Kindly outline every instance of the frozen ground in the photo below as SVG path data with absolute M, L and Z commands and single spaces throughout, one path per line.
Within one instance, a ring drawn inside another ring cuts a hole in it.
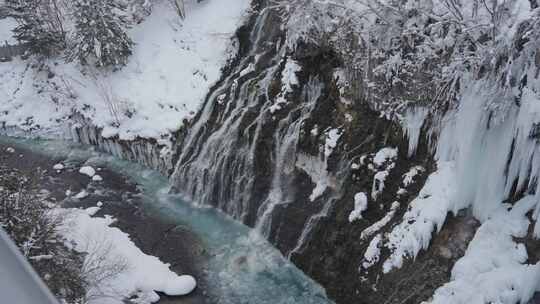
M 211 0 L 198 3 L 194 0 L 186 1 L 187 18 L 181 21 L 167 1 L 157 2 L 150 16 L 130 30 L 130 34 L 136 44 L 127 66 L 116 72 L 106 72 L 65 63 L 60 59 L 47 62 L 48 68 L 40 69 L 31 59 L 26 61 L 19 59 L 0 65 L 0 123 L 28 130 L 58 130 L 73 111 L 79 112 L 102 128 L 105 136 L 118 136 L 122 139 L 132 139 L 136 137 L 155 138 L 166 144 L 171 131 L 177 131 L 182 125 L 184 120 L 194 116 L 210 87 L 219 79 L 221 69 L 235 51 L 234 32 L 241 23 L 245 12 L 249 6 L 249 0 Z M 7 28 L 0 26 L 0 38 L 6 37 Z

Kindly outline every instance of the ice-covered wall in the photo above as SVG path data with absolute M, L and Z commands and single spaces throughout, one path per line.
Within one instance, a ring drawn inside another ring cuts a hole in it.
M 102 133 L 102 129 L 92 124 L 92 122 L 75 113 L 66 128 L 64 135 L 70 139 L 83 144 L 92 145 L 102 151 L 113 155 L 120 158 L 136 162 L 148 167 L 159 171 L 168 176 L 173 168 L 173 154 L 170 147 L 158 143 L 155 139 L 138 138 L 131 140 L 122 140 L 117 137 L 105 137 Z

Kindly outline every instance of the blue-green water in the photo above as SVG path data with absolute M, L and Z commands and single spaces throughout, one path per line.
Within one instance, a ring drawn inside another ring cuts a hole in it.
M 208 269 L 208 287 L 213 295 L 219 298 L 217 302 L 225 304 L 297 304 L 332 303 L 326 297 L 323 289 L 300 271 L 255 231 L 210 208 L 199 208 L 182 199 L 181 196 L 169 194 L 170 187 L 167 178 L 155 171 L 149 170 L 139 165 L 97 152 L 92 148 L 68 142 L 31 139 L 19 139 L 0 137 L 0 142 L 23 147 L 34 152 L 57 158 L 62 158 L 68 161 L 85 161 L 90 164 L 104 166 L 129 178 L 141 186 L 143 193 L 144 207 L 149 212 L 156 213 L 163 217 L 180 225 L 187 225 L 191 231 L 199 237 L 210 254 Z

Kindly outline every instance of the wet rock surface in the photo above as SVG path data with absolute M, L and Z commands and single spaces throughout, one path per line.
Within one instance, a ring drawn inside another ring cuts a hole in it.
M 101 168 L 96 167 L 98 173 L 104 180 L 97 182 L 87 176 L 79 173 L 80 163 L 72 163 L 66 164 L 64 169 L 57 171 L 53 169 L 54 165 L 65 160 L 50 158 L 19 147 L 0 144 L 0 165 L 18 170 L 29 176 L 38 176 L 38 171 L 43 171 L 43 177 L 38 183 L 47 195 L 48 199 L 68 208 L 82 208 L 95 207 L 98 201 L 103 204 L 100 210 L 95 216 L 112 215 L 116 220 L 114 226 L 129 234 L 132 241 L 145 253 L 159 257 L 163 262 L 170 263 L 172 270 L 179 274 L 190 274 L 198 279 L 198 287 L 192 294 L 182 297 L 169 297 L 162 294 L 159 303 L 170 303 L 203 304 L 212 303 L 210 297 L 206 295 L 208 290 L 204 275 L 205 259 L 205 252 L 204 247 L 195 235 L 185 227 L 170 223 L 154 214 L 144 211 L 141 206 L 142 200 L 140 188 L 126 177 L 113 172 L 105 167 Z M 79 200 L 73 197 L 82 190 L 88 191 L 89 195 Z M 71 191 L 71 197 L 66 195 L 67 190 Z
M 384 235 L 400 222 L 403 215 L 424 184 L 427 177 L 435 169 L 426 134 L 422 134 L 415 157 L 408 157 L 409 143 L 400 125 L 382 117 L 365 102 L 353 99 L 344 90 L 338 71 L 343 65 L 335 53 L 308 43 L 298 43 L 294 51 L 287 50 L 284 41 L 286 34 L 278 29 L 280 19 L 264 8 L 267 1 L 255 1 L 254 16 L 238 33 L 242 52 L 221 80 L 209 94 L 205 105 L 196 118 L 178 139 L 178 161 L 171 179 L 177 190 L 204 204 L 215 206 L 248 225 L 260 230 L 278 249 L 308 275 L 325 287 L 329 296 L 338 303 L 418 303 L 429 298 L 435 290 L 449 280 L 453 263 L 462 256 L 478 225 L 471 217 L 465 214 L 449 218 L 441 232 L 433 237 L 432 246 L 413 260 L 408 258 L 402 268 L 383 275 L 382 264 L 391 253 L 382 247 L 379 260 L 367 269 L 362 269 L 363 256 L 374 235 L 361 239 L 362 232 L 390 212 L 395 202 L 400 204 L 391 220 L 375 232 Z M 383 147 L 397 148 L 398 154 L 388 172 L 383 191 L 375 198 L 370 197 L 362 218 L 351 223 L 349 217 L 354 205 L 354 195 L 362 191 L 371 196 L 375 175 L 384 169 L 361 164 L 361 159 L 370 159 Z M 281 95 L 284 68 L 291 60 L 302 68 L 296 74 L 298 81 L 289 94 Z M 410 185 L 403 185 L 403 175 L 416 165 L 424 168 Z M 336 130 L 341 135 L 330 153 L 325 153 L 330 130 Z M 314 196 L 314 190 L 323 179 L 326 184 L 322 192 Z M 278 103 L 280 95 L 286 102 Z

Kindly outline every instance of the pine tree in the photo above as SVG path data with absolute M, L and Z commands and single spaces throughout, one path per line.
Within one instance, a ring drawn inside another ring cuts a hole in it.
M 75 33 L 73 50 L 69 57 L 71 59 L 77 59 L 83 64 L 92 64 L 98 67 L 118 67 L 126 64 L 129 57 L 132 53 L 133 42 L 126 33 L 129 23 L 128 19 L 125 12 L 125 8 L 115 1 L 107 0 L 75 0 L 73 3 L 73 14 L 75 25 Z
M 65 48 L 65 34 L 62 23 L 61 17 L 57 0 L 7 0 L 5 3 L 5 8 L 9 16 L 15 18 L 19 24 L 14 30 L 14 37 L 21 43 L 27 46 L 31 53 L 49 56 L 56 54 Z

